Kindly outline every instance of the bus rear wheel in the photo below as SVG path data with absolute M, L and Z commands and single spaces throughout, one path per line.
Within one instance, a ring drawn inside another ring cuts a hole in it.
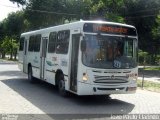
M 63 95 L 61 96 L 66 97 L 67 95 L 67 91 L 65 89 L 65 83 L 63 75 L 59 75 L 58 80 L 58 88 L 60 95 Z
M 32 68 L 33 67 L 29 66 L 28 71 L 28 80 L 32 83 L 36 82 L 35 81 L 32 73 Z

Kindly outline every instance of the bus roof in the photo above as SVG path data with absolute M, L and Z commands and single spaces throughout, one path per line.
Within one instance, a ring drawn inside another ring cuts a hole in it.
M 89 21 L 80 20 L 80 21 L 69 23 L 64 24 L 50 27 L 37 30 L 26 32 L 22 33 L 21 36 L 29 34 L 41 32 L 55 28 L 60 27 L 62 27 L 70 25 L 82 24 L 86 23 L 90 23 L 103 24 L 115 25 L 122 26 L 126 27 L 135 28 L 134 26 L 126 24 L 118 23 L 114 22 L 102 21 L 101 20 Z

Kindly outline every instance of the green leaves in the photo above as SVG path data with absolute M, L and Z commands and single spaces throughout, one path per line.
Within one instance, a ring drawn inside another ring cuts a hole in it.
M 11 13 L 8 17 L 0 23 L 0 40 L 4 39 L 5 36 L 9 36 L 10 38 L 18 40 L 20 33 L 33 30 L 56 25 L 63 24 L 66 22 L 76 21 L 82 19 L 87 20 L 91 20 L 100 19 L 108 21 L 124 23 L 134 25 L 137 29 L 139 37 L 139 46 L 143 51 L 147 51 L 147 53 L 156 55 L 159 49 L 160 39 L 160 4 L 159 0 L 10 0 L 10 1 L 18 4 L 25 5 L 23 11 L 15 13 Z M 26 2 L 27 1 L 27 5 Z
M 18 48 L 18 44 L 17 44 L 16 40 L 13 39 L 8 37 L 7 35 L 2 42 L 0 46 L 2 51 L 6 53 L 16 52 Z
M 27 0 L 9 0 L 12 2 L 17 2 L 17 4 L 25 5 Z
M 28 21 L 30 23 L 30 27 L 29 27 L 31 30 L 38 29 L 51 26 L 62 24 L 66 21 L 81 20 L 79 19 L 84 18 L 89 15 L 90 3 L 90 0 L 46 0 L 48 1 L 40 0 L 30 0 L 26 7 L 25 13 L 25 17 Z
M 159 40 L 160 38 L 160 14 L 159 14 L 156 19 L 156 21 L 157 25 L 152 29 L 152 33 L 153 37 L 155 40 Z
M 3 20 L 0 24 L 0 31 L 1 35 L 0 40 L 0 46 L 1 48 L 0 51 L 1 54 L 2 52 L 3 58 L 6 53 L 10 53 L 11 55 L 11 60 L 12 58 L 12 54 L 16 54 L 17 52 L 18 47 L 18 43 L 20 35 L 22 32 L 23 30 L 24 32 L 26 25 L 25 27 L 24 19 L 24 15 L 22 11 L 21 11 L 14 13 L 10 13 L 7 18 Z

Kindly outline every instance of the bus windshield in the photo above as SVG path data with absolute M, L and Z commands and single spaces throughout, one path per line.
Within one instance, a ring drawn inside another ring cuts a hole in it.
M 116 68 L 115 69 L 119 68 L 120 69 L 124 69 L 135 68 L 137 65 L 137 40 L 138 39 L 125 37 L 111 36 L 97 35 L 85 34 L 84 39 L 86 43 L 86 47 L 85 51 L 82 52 L 82 60 L 83 64 L 89 67 L 97 68 L 112 69 Z

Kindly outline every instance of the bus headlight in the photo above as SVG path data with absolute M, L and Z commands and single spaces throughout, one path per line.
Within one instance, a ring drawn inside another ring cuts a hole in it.
M 84 81 L 88 81 L 88 77 L 86 73 L 83 73 L 82 81 L 83 80 Z
M 138 79 L 138 74 L 135 73 L 133 79 L 133 80 L 137 81 Z

